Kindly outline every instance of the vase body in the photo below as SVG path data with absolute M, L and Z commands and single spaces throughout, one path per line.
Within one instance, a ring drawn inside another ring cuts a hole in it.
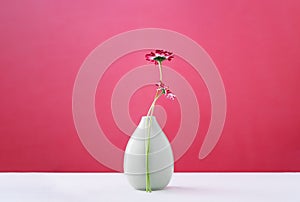
M 146 150 L 149 139 L 149 147 L 148 164 L 150 176 L 150 182 L 152 190 L 158 190 L 162 189 L 167 186 L 171 178 L 174 171 L 174 159 L 172 150 L 169 142 L 166 136 L 162 130 L 154 116 L 143 116 L 139 124 L 129 140 L 126 147 L 124 158 L 124 172 L 130 184 L 136 189 L 141 190 L 145 190 L 146 186 Z

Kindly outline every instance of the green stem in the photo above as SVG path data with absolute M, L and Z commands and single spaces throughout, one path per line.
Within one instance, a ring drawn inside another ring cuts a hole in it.
M 150 175 L 149 166 L 149 162 L 150 144 L 150 131 L 152 124 L 152 118 L 154 111 L 155 104 L 158 99 L 162 94 L 163 93 L 158 94 L 158 92 L 157 92 L 153 101 L 148 111 L 147 116 L 146 122 L 147 132 L 147 138 L 146 155 L 146 192 L 151 192 Z M 150 120 L 150 125 L 148 122 L 149 118 Z
M 148 116 L 152 113 L 153 114 L 155 104 L 158 99 L 162 94 L 163 93 L 158 94 L 157 92 L 155 96 L 155 97 L 147 113 L 147 117 Z
M 146 190 L 147 192 L 151 192 L 152 191 L 151 189 L 150 178 L 149 165 L 149 161 L 150 145 L 150 126 L 148 129 L 148 140 L 147 144 L 146 159 Z M 152 117 L 150 117 L 150 123 L 150 125 L 152 121 Z M 149 117 L 147 117 L 147 121 L 148 119 Z
M 152 118 L 151 116 L 150 118 L 148 113 L 146 119 L 147 135 L 147 139 L 146 156 L 146 192 L 151 192 L 150 176 L 149 165 L 149 161 L 150 145 L 150 127 L 152 122 Z M 149 121 L 149 117 L 150 119 L 150 124 L 148 123 Z
M 160 79 L 161 83 L 162 81 L 162 63 L 159 61 L 158 63 L 159 67 Z
M 146 127 L 148 127 L 147 134 L 147 138 L 146 155 L 146 192 L 150 192 L 152 191 L 151 186 L 150 179 L 149 162 L 150 144 L 150 129 L 152 125 L 152 118 L 154 111 L 155 104 L 159 97 L 163 94 L 162 92 L 158 94 L 158 90 L 155 95 L 154 99 L 148 111 L 147 116 L 146 123 Z M 162 65 L 161 61 L 158 61 L 159 70 L 160 78 L 160 82 L 162 82 Z M 150 117 L 150 124 L 148 124 L 148 121 Z

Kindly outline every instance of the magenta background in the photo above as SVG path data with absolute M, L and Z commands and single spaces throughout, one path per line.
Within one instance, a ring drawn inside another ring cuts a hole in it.
M 1 95 L 0 106 L 0 171 L 111 171 L 92 158 L 80 142 L 74 126 L 72 114 L 72 91 L 76 75 L 83 61 L 94 48 L 104 41 L 115 35 L 132 29 L 154 27 L 168 29 L 184 34 L 194 40 L 206 50 L 215 62 L 223 79 L 227 95 L 227 116 L 224 130 L 219 142 L 211 154 L 202 161 L 197 158 L 210 118 L 209 96 L 201 78 L 196 78 L 191 67 L 184 69 L 184 61 L 174 60 L 173 67 L 188 79 L 197 92 L 201 102 L 202 125 L 196 140 L 189 150 L 175 165 L 175 171 L 300 171 L 300 96 L 299 92 L 300 82 L 300 1 L 296 0 L 281 1 L 277 0 L 247 1 L 220 0 L 204 1 L 89 1 L 79 0 L 69 1 L 39 0 L 15 1 L 8 0 L 0 2 L 0 91 Z M 145 63 L 142 51 L 123 58 L 114 64 L 141 65 Z M 122 72 L 126 73 L 128 67 L 112 72 L 117 67 L 113 66 L 106 76 L 106 81 L 114 83 Z M 118 146 L 124 149 L 127 139 L 114 134 L 108 134 L 108 138 Z M 98 119 L 104 119 L 101 115 L 106 109 L 101 104 L 100 96 L 96 95 Z M 133 98 L 132 105 L 137 105 L 138 94 L 143 94 L 141 89 Z M 113 123 L 107 120 L 107 128 L 115 129 Z M 167 111 L 178 110 L 178 104 L 173 108 L 168 107 Z M 135 114 L 137 110 L 132 108 L 133 119 L 138 120 Z M 151 95 L 151 88 L 145 88 L 144 91 Z

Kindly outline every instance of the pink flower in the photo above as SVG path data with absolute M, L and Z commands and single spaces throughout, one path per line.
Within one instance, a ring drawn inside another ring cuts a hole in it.
M 157 89 L 157 90 L 161 90 L 169 87 L 164 86 L 166 85 L 160 81 L 159 82 L 155 84 L 158 88 Z
M 175 99 L 176 95 L 172 93 L 169 89 L 169 87 L 165 85 L 165 84 L 160 81 L 161 82 L 159 82 L 156 84 L 157 88 L 158 86 L 157 91 L 161 91 L 162 94 L 165 94 L 166 98 L 173 100 Z
M 174 54 L 171 52 L 166 51 L 162 50 L 155 50 L 155 52 L 151 52 L 151 53 L 145 55 L 147 61 L 154 62 L 156 64 L 160 63 L 165 60 L 171 61 L 174 57 Z
M 165 95 L 166 97 L 167 98 L 173 100 L 175 99 L 176 95 L 174 94 L 169 90 L 167 90 Z

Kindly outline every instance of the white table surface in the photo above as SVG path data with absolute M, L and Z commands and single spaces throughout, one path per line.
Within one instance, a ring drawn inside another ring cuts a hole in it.
M 0 201 L 3 202 L 104 202 L 116 201 L 143 202 L 149 201 L 156 202 L 166 201 L 173 202 L 190 202 L 194 201 L 201 202 L 300 202 L 300 173 L 174 173 L 171 181 L 167 188 L 163 190 L 150 193 L 135 190 L 129 185 L 125 176 L 121 173 L 0 173 Z

